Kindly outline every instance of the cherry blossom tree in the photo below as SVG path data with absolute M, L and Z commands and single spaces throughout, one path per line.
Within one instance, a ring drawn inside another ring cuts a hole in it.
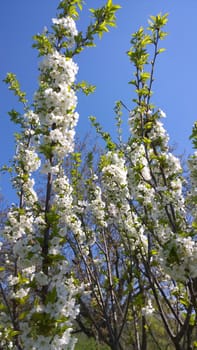
M 185 197 L 183 171 L 179 159 L 171 153 L 169 143 L 169 137 L 162 123 L 165 113 L 153 105 L 151 100 L 156 61 L 158 55 L 164 51 L 159 45 L 166 35 L 164 28 L 167 21 L 167 15 L 151 16 L 148 31 L 141 28 L 133 35 L 128 56 L 134 68 L 134 78 L 130 82 L 135 86 L 136 96 L 134 100 L 136 107 L 129 114 L 130 137 L 125 144 L 121 139 L 121 107 L 128 109 L 121 101 L 117 103 L 115 108 L 119 142 L 114 142 L 109 133 L 104 132 L 94 116 L 90 119 L 106 144 L 106 150 L 100 158 L 97 173 L 91 169 L 91 157 L 89 164 L 89 177 L 80 179 L 76 172 L 75 180 L 78 208 L 84 230 L 92 239 L 85 257 L 72 233 L 68 242 L 74 253 L 73 268 L 83 281 L 89 283 L 89 297 L 86 293 L 80 297 L 81 310 L 77 318 L 78 325 L 87 334 L 104 341 L 112 349 L 117 350 L 129 348 L 143 350 L 149 349 L 150 343 L 155 349 L 162 348 L 155 326 L 155 320 L 162 328 L 167 340 L 166 345 L 173 349 L 184 349 L 195 348 L 197 339 L 196 328 L 196 244 L 195 221 L 191 223 L 191 218 L 195 218 L 195 175 L 196 154 L 189 161 L 191 170 L 192 192 Z M 192 135 L 196 140 L 196 128 Z
M 92 151 L 85 153 L 75 150 L 75 129 L 79 117 L 77 111 L 77 91 L 81 90 L 87 94 L 94 88 L 86 83 L 75 83 L 78 67 L 73 58 L 87 46 L 93 46 L 95 34 L 101 35 L 115 24 L 115 12 L 120 7 L 109 0 L 99 9 L 92 9 L 93 22 L 88 26 L 85 34 L 78 31 L 75 22 L 82 7 L 82 0 L 60 1 L 58 17 L 52 20 L 51 30 L 45 29 L 43 33 L 35 36 L 35 46 L 42 57 L 39 68 L 39 87 L 34 96 L 33 105 L 29 104 L 14 74 L 9 73 L 5 81 L 24 106 L 23 116 L 13 109 L 10 113 L 11 119 L 22 128 L 16 138 L 16 153 L 13 160 L 12 183 L 18 194 L 19 202 L 10 208 L 1 234 L 0 323 L 0 344 L 2 348 L 15 350 L 38 349 L 74 349 L 76 341 L 73 335 L 79 331 L 104 342 L 113 350 L 133 349 L 138 350 L 163 349 L 164 345 L 159 336 L 160 332 L 166 339 L 165 348 L 180 350 L 197 349 L 197 279 L 196 204 L 196 153 L 188 159 L 192 189 L 185 194 L 182 169 L 179 159 L 170 151 L 169 138 L 162 121 L 166 114 L 152 103 L 152 91 L 157 58 L 165 50 L 159 45 L 166 35 L 164 28 L 167 21 L 167 15 L 151 16 L 147 30 L 141 27 L 133 36 L 128 54 L 135 75 L 130 82 L 135 88 L 134 107 L 132 111 L 120 101 L 115 104 L 115 115 L 118 134 L 117 142 L 100 126 L 95 117 L 91 117 L 92 124 L 105 142 L 105 147 L 96 161 Z M 127 108 L 130 136 L 124 143 L 121 135 L 121 118 L 122 108 Z M 36 181 L 43 175 L 44 200 L 36 191 Z M 197 144 L 197 128 L 194 124 L 192 138 L 195 148 Z
M 75 128 L 79 117 L 76 111 L 77 101 L 76 90 L 81 89 L 87 93 L 92 88 L 84 83 L 75 84 L 78 67 L 74 60 L 74 56 L 79 53 L 84 47 L 93 45 L 96 33 L 102 36 L 104 31 L 108 31 L 108 27 L 115 25 L 115 13 L 119 6 L 114 4 L 109 0 L 101 9 L 91 10 L 94 21 L 88 27 L 85 35 L 77 30 L 75 22 L 78 16 L 78 9 L 82 10 L 82 1 L 77 0 L 61 1 L 58 7 L 59 15 L 52 19 L 52 30 L 45 29 L 43 33 L 35 36 L 35 46 L 43 57 L 39 69 L 39 87 L 35 94 L 33 104 L 29 105 L 24 92 L 20 90 L 19 84 L 14 74 L 10 73 L 6 77 L 5 81 L 18 97 L 24 108 L 24 115 L 20 115 L 17 111 L 11 110 L 10 115 L 13 121 L 21 126 L 21 131 L 16 138 L 16 152 L 13 162 L 13 177 L 12 182 L 18 194 L 19 203 L 11 207 L 7 215 L 7 220 L 2 233 L 1 252 L 4 258 L 4 265 L 1 272 L 0 290 L 1 294 L 0 333 L 0 346 L 7 349 L 73 349 L 76 341 L 71 335 L 74 320 L 79 312 L 79 306 L 75 297 L 86 287 L 73 276 L 69 259 L 63 252 L 67 234 L 69 230 L 76 236 L 85 257 L 86 253 L 85 233 L 80 220 L 73 209 L 73 190 L 64 169 L 64 160 L 74 149 Z M 45 188 L 45 201 L 40 201 L 35 189 L 35 179 L 39 173 L 45 174 L 46 181 Z

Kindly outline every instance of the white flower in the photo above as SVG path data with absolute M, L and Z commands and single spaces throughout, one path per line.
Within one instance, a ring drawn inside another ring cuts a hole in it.
M 28 295 L 29 291 L 29 288 L 23 289 L 25 288 L 20 288 L 17 292 L 13 294 L 14 298 L 23 298 Z
M 53 18 L 52 21 L 54 25 L 61 28 L 62 27 L 66 29 L 67 33 L 67 39 L 69 46 L 71 46 L 75 43 L 74 38 L 78 33 L 75 22 L 71 17 L 67 16 L 68 17 L 57 18 Z
M 151 299 L 149 299 L 147 303 L 147 305 L 144 305 L 146 306 L 142 308 L 142 314 L 146 316 L 149 315 L 151 315 L 154 311 L 155 309 L 153 308 Z
M 160 117 L 165 118 L 166 118 L 166 114 L 163 110 L 159 109 Z
M 13 286 L 18 284 L 19 282 L 19 278 L 14 276 L 10 275 L 7 280 L 10 286 Z
M 48 276 L 46 275 L 41 271 L 35 274 L 35 278 L 36 282 L 40 285 L 38 286 L 44 286 L 48 284 Z

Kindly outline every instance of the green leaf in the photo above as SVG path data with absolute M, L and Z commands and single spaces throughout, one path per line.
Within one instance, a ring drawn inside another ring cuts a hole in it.
M 158 255 L 158 251 L 153 249 L 151 251 L 151 255 Z
M 78 90 L 80 89 L 85 95 L 88 95 L 94 92 L 96 88 L 96 86 L 94 85 L 88 84 L 87 82 L 83 81 L 75 85 L 75 89 Z
M 194 348 L 197 348 L 197 341 L 194 341 L 193 344 Z
M 21 114 L 15 110 L 13 109 L 7 113 L 9 114 L 9 115 L 12 122 L 16 123 L 14 124 L 18 124 L 22 125 L 23 124 L 23 120 L 21 118 Z
M 58 8 L 59 10 L 63 10 L 63 15 L 66 16 L 70 16 L 74 18 L 75 19 L 77 19 L 79 15 L 78 12 L 77 8 L 79 8 L 79 10 L 82 10 L 84 1 L 82 0 L 62 0 L 59 5 Z
M 19 273 L 18 272 L 18 277 L 20 285 L 21 284 L 25 284 L 29 282 L 29 279 L 21 275 L 23 274 Z
M 33 36 L 33 38 L 35 42 L 32 46 L 32 47 L 37 49 L 39 52 L 39 56 L 43 56 L 48 54 L 51 53 L 52 53 L 53 47 L 52 49 L 52 45 L 49 39 L 49 37 L 48 39 L 45 33 L 43 34 L 38 34 Z
M 146 82 L 150 77 L 150 73 L 148 72 L 144 72 L 140 73 L 140 78 L 142 82 Z
M 197 221 L 193 221 L 192 223 L 192 227 L 195 229 L 197 229 Z
M 159 54 L 166 51 L 166 49 L 165 48 L 161 48 L 157 50 L 157 54 Z
M 0 303 L 0 311 L 2 311 L 6 312 L 7 311 L 7 307 L 2 303 Z
M 15 336 L 20 334 L 20 331 L 15 330 L 11 330 L 9 333 L 9 334 L 11 337 L 15 337 Z
M 46 304 L 49 303 L 50 303 L 54 304 L 57 300 L 57 292 L 55 287 L 53 287 L 53 289 L 47 293 L 46 300 L 45 299 Z
M 18 317 L 19 320 L 24 320 L 29 313 L 29 311 L 25 311 L 21 313 L 20 314 Z

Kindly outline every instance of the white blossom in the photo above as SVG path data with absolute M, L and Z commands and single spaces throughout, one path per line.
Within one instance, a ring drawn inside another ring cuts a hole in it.
M 142 314 L 146 316 L 151 315 L 154 311 L 154 306 L 153 308 L 151 299 L 148 299 L 147 303 L 142 309 Z

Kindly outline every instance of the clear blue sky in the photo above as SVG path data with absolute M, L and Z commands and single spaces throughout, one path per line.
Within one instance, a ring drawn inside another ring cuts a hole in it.
M 141 26 L 147 25 L 148 16 L 169 12 L 169 22 L 166 28 L 169 34 L 162 44 L 167 50 L 159 58 L 156 70 L 153 101 L 156 105 L 164 110 L 167 115 L 165 125 L 170 135 L 171 143 L 177 143 L 179 153 L 186 151 L 187 154 L 192 152 L 191 143 L 188 139 L 194 122 L 197 118 L 196 104 L 197 100 L 197 90 L 196 86 L 197 76 L 197 43 L 196 34 L 197 0 L 118 0 L 114 3 L 118 3 L 122 6 L 117 15 L 117 27 L 104 35 L 103 39 L 96 41 L 98 47 L 88 49 L 77 59 L 80 67 L 79 80 L 86 80 L 98 87 L 92 96 L 79 98 L 78 110 L 80 114 L 80 120 L 78 128 L 78 133 L 82 134 L 89 129 L 88 115 L 95 115 L 104 126 L 107 131 L 114 131 L 113 120 L 113 109 L 115 101 L 121 99 L 131 110 L 133 106 L 132 99 L 134 95 L 133 87 L 127 83 L 132 77 L 132 68 L 125 52 L 129 49 L 131 34 Z M 51 18 L 55 17 L 58 0 L 36 0 L 32 1 L 20 0 L 0 1 L 0 55 L 1 59 L 0 82 L 0 147 L 1 151 L 0 160 L 1 165 L 8 162 L 14 153 L 13 136 L 15 129 L 11 124 L 6 112 L 12 108 L 17 108 L 16 100 L 2 82 L 7 72 L 14 72 L 21 83 L 22 89 L 26 91 L 30 101 L 37 86 L 38 68 L 37 51 L 31 48 L 33 35 L 41 31 L 45 25 L 50 26 Z M 0 176 L 0 188 L 6 196 L 10 197 L 10 190 L 6 179 Z M 87 0 L 87 8 L 96 7 L 102 4 L 104 0 Z M 84 28 L 87 21 L 87 13 L 78 24 L 80 28 Z M 124 113 L 125 129 L 127 128 L 127 113 Z

